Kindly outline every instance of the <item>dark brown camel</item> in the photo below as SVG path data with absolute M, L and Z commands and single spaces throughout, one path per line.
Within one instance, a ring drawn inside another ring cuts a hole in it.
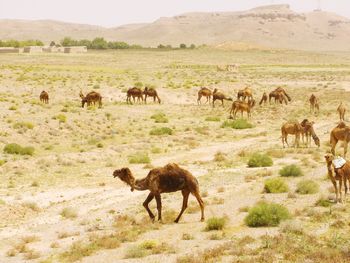
M 144 89 L 143 93 L 145 96 L 144 101 L 145 99 L 145 105 L 147 102 L 147 97 L 153 97 L 154 102 L 155 102 L 157 98 L 159 105 L 161 102 L 161 101 L 158 95 L 156 90 L 153 88 L 144 87 L 146 88 Z
M 346 109 L 342 102 L 341 102 L 337 109 L 337 111 L 339 114 L 340 121 L 345 121 L 345 117 Z
M 350 127 L 346 126 L 347 125 L 343 122 L 341 122 L 331 131 L 330 136 L 331 152 L 334 156 L 335 154 L 335 149 L 338 142 L 339 141 L 343 141 L 344 151 L 344 158 L 346 157 L 348 146 L 349 141 L 350 143 Z
M 50 103 L 49 102 L 49 95 L 46 91 L 42 91 L 40 94 L 39 99 L 40 97 L 40 101 L 46 104 Z
M 310 113 L 319 113 L 319 103 L 317 97 L 313 94 L 312 94 L 309 99 L 310 105 Z
M 271 98 L 274 98 L 275 100 L 275 104 L 277 101 L 280 102 L 282 105 L 284 101 L 286 105 L 287 103 L 288 105 L 288 101 L 291 101 L 291 99 L 290 97 L 283 88 L 279 87 L 280 88 L 277 88 L 269 94 L 269 103 L 271 103 Z
M 102 106 L 102 95 L 101 97 L 100 93 L 94 91 L 90 92 L 85 96 L 83 94 L 81 90 L 79 94 L 82 100 L 82 108 L 84 108 L 85 103 L 86 103 L 88 107 L 92 105 L 92 102 L 95 106 L 97 102 L 98 104 L 100 109 Z
M 198 92 L 197 104 L 201 104 L 201 99 L 202 97 L 206 97 L 206 101 L 205 103 L 209 102 L 209 104 L 212 96 L 212 91 L 209 89 L 205 87 L 202 87 Z
M 135 179 L 129 168 L 124 168 L 114 171 L 113 176 L 118 178 L 130 186 L 132 192 L 135 189 L 141 191 L 149 190 L 150 192 L 143 204 L 151 219 L 154 220 L 155 216 L 148 207 L 149 203 L 155 198 L 157 203 L 158 216 L 158 220 L 162 221 L 162 211 L 161 194 L 172 192 L 181 191 L 183 196 L 183 202 L 181 211 L 175 221 L 177 224 L 187 206 L 190 193 L 195 196 L 201 209 L 201 221 L 204 221 L 204 203 L 200 195 L 198 182 L 196 178 L 188 171 L 179 167 L 177 164 L 171 163 L 163 167 L 152 169 L 144 179 Z
M 237 100 L 232 103 L 232 106 L 230 112 L 230 118 L 236 118 L 237 112 L 240 111 L 241 113 L 241 118 L 243 118 L 243 112 L 247 112 L 247 114 L 248 120 L 251 116 L 251 111 L 252 109 L 255 105 L 255 100 L 253 99 L 249 99 L 248 102 Z
M 248 87 L 247 87 L 243 89 L 238 91 L 237 96 L 237 98 L 239 101 L 242 97 L 242 99 L 244 102 L 247 97 L 249 101 L 250 100 L 253 99 L 252 90 Z
M 135 102 L 135 98 L 137 98 L 137 101 L 140 102 L 140 100 L 143 101 L 143 92 L 140 88 L 132 87 L 134 88 L 130 88 L 127 92 L 127 97 L 126 101 L 129 105 L 129 103 L 132 104 L 131 100 L 131 96 L 133 99 L 134 104 Z
M 216 100 L 220 100 L 222 102 L 222 106 L 224 106 L 224 100 L 227 100 L 232 101 L 232 98 L 226 97 L 227 96 L 222 93 L 223 92 L 218 91 L 215 87 L 213 94 L 213 107 L 215 107 L 215 102 Z
M 267 94 L 265 93 L 267 92 L 264 92 L 261 99 L 259 103 L 260 107 L 264 102 L 264 105 L 266 105 L 268 98 Z

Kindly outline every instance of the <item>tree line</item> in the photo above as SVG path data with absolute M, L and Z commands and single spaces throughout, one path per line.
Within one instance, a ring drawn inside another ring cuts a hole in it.
M 0 47 L 14 47 L 16 48 L 28 46 L 44 46 L 44 44 L 42 41 L 38 40 L 27 40 L 23 41 L 13 40 L 5 40 L 7 41 L 0 40 Z

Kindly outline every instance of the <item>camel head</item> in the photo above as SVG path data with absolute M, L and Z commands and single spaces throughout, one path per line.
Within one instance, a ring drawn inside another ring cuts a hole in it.
M 115 170 L 113 173 L 113 177 L 115 178 L 117 177 L 131 187 L 131 191 L 134 191 L 135 185 L 135 179 L 131 172 L 129 168 L 123 168 L 121 169 Z
M 218 89 L 216 87 L 213 92 L 213 93 L 217 93 Z
M 148 87 L 145 87 L 144 90 L 143 94 L 144 92 L 144 94 L 147 93 L 148 89 Z
M 80 98 L 82 98 L 83 100 L 84 96 L 82 92 L 81 90 L 79 94 Z
M 320 138 L 319 140 L 318 136 L 314 135 L 313 138 L 315 144 L 319 147 L 320 147 Z
M 331 165 L 333 160 L 334 160 L 334 158 L 333 154 L 328 153 L 323 157 L 325 157 L 326 163 L 329 165 Z

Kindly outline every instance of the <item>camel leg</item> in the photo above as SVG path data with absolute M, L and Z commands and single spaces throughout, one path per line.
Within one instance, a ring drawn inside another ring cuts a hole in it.
M 345 176 L 343 177 L 344 183 L 343 181 L 344 185 L 345 192 L 344 195 L 344 203 L 346 203 L 346 199 L 348 190 L 347 181 L 347 177 Z
M 188 200 L 190 192 L 187 190 L 182 190 L 183 200 L 182 208 L 178 216 L 175 220 L 174 222 L 177 223 L 178 223 L 178 222 L 181 217 L 183 213 L 186 209 L 188 204 Z
M 335 154 L 335 149 L 337 144 L 337 140 L 333 141 L 332 139 L 331 144 L 331 152 L 334 156 Z
M 342 179 L 341 177 L 339 181 L 339 185 L 338 192 L 339 190 L 340 200 L 338 200 L 342 203 L 343 202 L 342 193 L 342 182 L 343 184 Z
M 158 195 L 155 195 L 155 198 L 157 203 L 158 217 L 158 221 L 161 221 L 162 219 L 162 210 L 161 212 L 162 208 L 161 198 L 160 194 L 156 194 Z
M 346 156 L 348 147 L 348 143 L 346 140 L 344 143 L 344 159 Z
M 222 100 L 222 105 L 224 108 L 224 100 Z
M 143 204 L 143 205 L 148 213 L 152 221 L 154 221 L 155 216 L 154 215 L 149 208 L 149 206 L 148 206 L 151 201 L 153 200 L 154 196 L 151 192 L 147 197 Z
M 156 97 L 155 96 L 153 98 L 155 104 L 156 100 Z
M 205 219 L 204 210 L 204 203 L 200 195 L 198 189 L 196 192 L 192 192 L 192 193 L 196 198 L 198 202 L 201 209 L 201 221 L 202 223 Z
M 147 104 L 147 93 L 145 96 L 145 104 Z
M 201 103 L 201 95 L 198 95 L 197 101 L 197 105 L 200 105 Z

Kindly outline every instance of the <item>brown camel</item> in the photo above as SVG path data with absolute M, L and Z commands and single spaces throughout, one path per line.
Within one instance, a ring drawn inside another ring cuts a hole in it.
M 230 112 L 230 118 L 236 118 L 236 115 L 239 110 L 241 112 L 241 116 L 243 119 L 243 112 L 247 112 L 247 114 L 248 120 L 251 116 L 251 111 L 252 109 L 255 105 L 255 100 L 253 99 L 249 99 L 248 102 L 240 101 L 242 100 L 237 100 L 232 103 L 232 106 Z
M 291 98 L 286 92 L 283 88 L 279 87 L 280 88 L 276 88 L 274 91 L 270 92 L 269 97 L 269 103 L 271 103 L 271 98 L 273 98 L 275 99 L 275 103 L 280 102 L 280 104 L 283 104 L 284 101 L 286 105 L 287 103 L 288 105 L 288 101 L 291 101 Z
M 349 182 L 349 186 L 350 184 L 350 162 L 348 161 L 340 168 L 335 168 L 334 163 L 333 165 L 334 155 L 330 154 L 325 154 L 325 159 L 327 164 L 328 176 L 332 183 L 334 187 L 336 195 L 336 202 L 340 201 L 341 202 L 343 201 L 342 194 L 342 183 L 344 183 L 345 193 L 344 201 L 346 201 L 346 196 L 348 191 L 348 187 L 347 183 Z M 339 185 L 337 188 L 337 180 Z
M 127 92 L 127 97 L 126 101 L 129 105 L 129 103 L 132 104 L 131 100 L 131 96 L 133 99 L 134 104 L 135 102 L 135 98 L 137 98 L 137 101 L 140 102 L 140 100 L 143 101 L 143 92 L 140 88 L 132 87 L 134 88 L 130 88 Z
M 313 127 L 314 122 L 310 122 L 306 119 L 299 123 L 295 121 L 288 122 L 282 125 L 281 130 L 282 135 L 282 139 L 283 149 L 285 146 L 285 142 L 289 148 L 289 145 L 287 139 L 288 135 L 291 134 L 291 135 L 295 135 L 295 142 L 294 147 L 299 147 L 300 141 L 300 135 L 302 135 L 303 137 L 303 142 L 304 140 L 304 135 L 305 137 L 306 135 L 307 142 L 307 146 L 311 145 L 311 136 L 313 139 L 315 144 L 319 147 L 320 147 L 320 141 L 316 134 L 315 133 Z
M 302 140 L 304 144 L 304 137 L 306 137 L 306 145 L 309 147 L 311 147 L 311 136 L 316 146 L 320 147 L 320 141 L 313 128 L 314 122 L 311 122 L 306 119 L 305 119 L 299 124 L 303 127 L 302 134 Z
M 317 113 L 315 112 L 319 113 L 319 103 L 317 97 L 313 94 L 312 94 L 309 99 L 310 105 L 310 113 Z
M 143 93 L 145 96 L 145 105 L 147 102 L 147 97 L 153 97 L 154 102 L 155 102 L 157 98 L 159 105 L 161 102 L 161 101 L 158 95 L 156 90 L 152 88 L 145 87 L 145 88 L 143 92 Z
M 267 94 L 265 93 L 267 92 L 264 92 L 261 99 L 259 103 L 260 107 L 264 102 L 264 105 L 266 105 L 268 98 Z
M 339 141 L 343 141 L 344 151 L 344 159 L 346 156 L 347 152 L 348 144 L 350 140 L 350 127 L 346 126 L 347 125 L 343 122 L 341 122 L 331 131 L 330 136 L 331 152 L 334 156 L 335 154 L 335 149 L 338 142 Z
M 149 215 L 152 220 L 156 218 L 147 205 L 155 198 L 157 203 L 158 216 L 158 220 L 162 220 L 162 214 L 161 194 L 172 192 L 181 191 L 183 196 L 183 202 L 181 211 L 175 221 L 177 223 L 187 207 L 189 195 L 190 193 L 195 196 L 201 209 L 201 221 L 204 221 L 204 203 L 200 195 L 198 182 L 196 178 L 188 171 L 179 167 L 177 164 L 171 163 L 163 167 L 152 169 L 144 179 L 135 179 L 129 168 L 124 168 L 114 171 L 113 176 L 118 178 L 130 186 L 132 192 L 135 189 L 140 191 L 149 190 L 150 192 L 143 204 Z
M 205 87 L 202 87 L 198 92 L 197 104 L 201 104 L 201 99 L 202 97 L 206 97 L 206 101 L 205 103 L 209 102 L 209 104 L 212 96 L 212 91 L 209 89 Z
M 102 106 L 102 95 L 101 97 L 100 93 L 94 91 L 90 92 L 85 96 L 83 94 L 81 90 L 79 94 L 82 100 L 82 107 L 83 109 L 86 102 L 87 106 L 91 106 L 92 104 L 92 102 L 95 106 L 97 102 L 98 103 L 100 109 Z
M 345 121 L 345 117 L 346 109 L 342 102 L 341 102 L 337 109 L 337 111 L 339 114 L 340 121 Z
M 247 97 L 249 99 L 247 100 L 253 99 L 252 92 L 252 90 L 248 87 L 247 87 L 243 89 L 238 91 L 237 95 L 237 99 L 240 100 L 242 98 L 243 100 L 244 102 Z
M 46 104 L 50 103 L 49 102 L 49 95 L 46 91 L 42 91 L 40 94 L 39 99 L 40 97 L 40 101 Z
M 232 98 L 226 97 L 227 96 L 222 93 L 223 92 L 218 91 L 215 87 L 213 94 L 213 107 L 215 107 L 215 102 L 216 100 L 220 100 L 222 102 L 222 106 L 224 106 L 224 100 L 227 100 L 232 101 Z

